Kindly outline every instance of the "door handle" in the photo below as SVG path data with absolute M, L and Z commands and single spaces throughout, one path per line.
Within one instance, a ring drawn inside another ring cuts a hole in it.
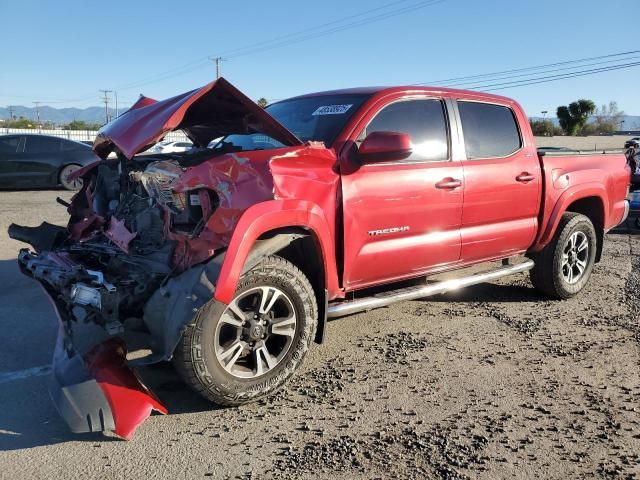
M 449 177 L 446 178 L 436 183 L 435 186 L 438 189 L 444 189 L 451 190 L 462 186 L 462 181 L 460 180 Z
M 521 174 L 516 177 L 516 181 L 524 183 L 527 183 L 532 181 L 535 180 L 535 176 L 527 172 L 522 172 Z

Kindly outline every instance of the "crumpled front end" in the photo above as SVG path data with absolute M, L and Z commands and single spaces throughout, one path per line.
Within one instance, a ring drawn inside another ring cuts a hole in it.
M 167 412 L 127 366 L 154 363 L 171 357 L 185 325 L 200 307 L 212 298 L 225 249 L 237 222 L 247 207 L 273 197 L 273 183 L 267 163 L 273 152 L 247 152 L 253 159 L 235 154 L 221 154 L 213 158 L 193 164 L 193 157 L 169 156 L 136 158 L 126 162 L 107 160 L 84 172 L 84 184 L 67 209 L 71 216 L 67 229 L 45 223 L 38 227 L 10 226 L 9 233 L 12 238 L 31 244 L 34 251 L 23 249 L 18 258 L 22 271 L 40 282 L 53 301 L 60 318 L 60 334 L 55 354 L 51 392 L 58 409 L 74 432 L 110 430 L 127 439 L 152 410 Z M 127 351 L 136 357 L 127 361 Z
M 66 228 L 44 223 L 38 227 L 10 226 L 9 236 L 33 246 L 20 252 L 18 259 L 22 271 L 39 282 L 53 301 L 61 323 L 54 361 L 52 395 L 61 413 L 74 431 L 112 430 L 128 439 L 137 425 L 153 411 L 167 412 L 128 367 L 170 360 L 185 328 L 203 305 L 213 299 L 227 249 L 240 218 L 253 205 L 288 196 L 327 202 L 335 202 L 338 177 L 332 169 L 336 156 L 321 145 L 306 145 L 223 79 L 196 90 L 161 102 L 142 98 L 133 108 L 102 129 L 93 148 L 105 159 L 73 173 L 83 179 L 83 186 L 67 207 L 70 217 Z M 189 152 L 163 155 L 137 155 L 176 128 L 186 133 L 198 147 Z M 214 148 L 207 147 L 212 137 L 261 134 L 274 148 L 246 151 L 231 142 L 222 142 Z M 106 158 L 114 150 L 118 159 Z M 278 237 L 268 240 L 278 245 Z

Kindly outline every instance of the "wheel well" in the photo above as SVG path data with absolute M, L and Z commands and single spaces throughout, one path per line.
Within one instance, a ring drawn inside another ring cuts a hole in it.
M 604 238 L 604 205 L 601 199 L 596 196 L 591 197 L 587 197 L 577 200 L 570 204 L 566 211 L 582 214 L 590 219 L 595 228 L 597 240 L 596 255 L 595 261 L 599 262 L 601 258 Z
M 263 233 L 258 240 L 266 239 L 279 234 L 288 234 L 301 236 L 282 249 L 274 253 L 284 258 L 292 263 L 302 271 L 308 279 L 312 286 L 317 300 L 318 308 L 318 327 L 315 340 L 317 343 L 321 343 L 324 336 L 324 328 L 326 321 L 327 297 L 324 261 L 320 244 L 314 233 L 301 227 L 278 229 Z

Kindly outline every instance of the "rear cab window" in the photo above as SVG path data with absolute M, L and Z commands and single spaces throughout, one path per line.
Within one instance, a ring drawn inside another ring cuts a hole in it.
M 478 159 L 506 157 L 518 151 L 522 146 L 522 141 L 515 115 L 509 107 L 503 105 L 466 101 L 457 101 L 461 121 L 467 159 Z

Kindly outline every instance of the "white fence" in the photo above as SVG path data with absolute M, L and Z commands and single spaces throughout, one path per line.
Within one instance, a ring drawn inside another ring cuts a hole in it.
M 83 130 L 42 129 L 28 129 L 6 128 L 0 128 L 0 135 L 33 134 L 37 134 L 54 136 L 76 141 L 89 141 L 93 142 L 97 134 L 97 131 Z M 164 141 L 187 141 L 187 137 L 179 131 L 167 133 Z

